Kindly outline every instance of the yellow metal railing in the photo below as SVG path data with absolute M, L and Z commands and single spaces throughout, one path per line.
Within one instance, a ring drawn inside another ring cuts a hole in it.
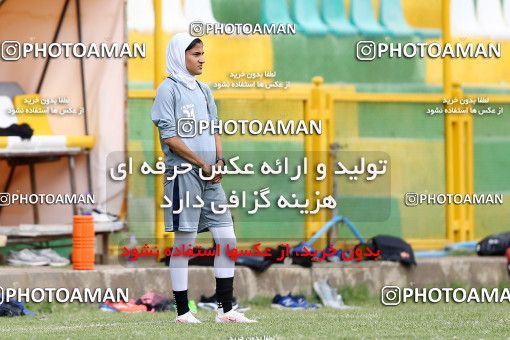
M 315 77 L 311 86 L 285 90 L 236 90 L 232 89 L 215 91 L 214 96 L 216 100 L 297 100 L 303 103 L 305 120 L 322 120 L 324 133 L 320 135 L 309 135 L 304 138 L 306 156 L 309 164 L 326 163 L 330 166 L 332 161 L 328 156 L 329 147 L 334 141 L 334 104 L 340 102 L 363 103 L 429 103 L 438 104 L 443 102 L 445 95 L 441 93 L 431 94 L 409 94 L 359 93 L 337 89 L 332 86 L 325 86 L 321 77 Z M 450 193 L 473 193 L 473 139 L 472 116 L 467 114 L 445 114 L 445 157 L 446 191 Z M 472 205 L 452 205 L 446 207 L 446 230 L 443 239 L 410 239 L 410 243 L 417 248 L 439 248 L 450 242 L 472 240 L 474 236 L 474 213 Z M 305 188 L 306 198 L 313 199 L 315 190 L 328 194 L 333 194 L 332 179 L 320 182 L 315 181 L 313 175 L 306 178 Z M 325 212 L 305 217 L 305 237 L 309 237 L 322 226 L 332 213 Z M 485 97 L 492 103 L 510 103 L 510 95 L 472 94 L 468 97 Z M 156 91 L 138 90 L 132 90 L 128 92 L 130 98 L 138 98 L 153 99 Z M 172 236 L 164 232 L 163 222 L 158 222 L 157 233 L 158 239 Z M 453 98 L 463 98 L 463 94 L 459 85 L 454 85 L 451 93 Z M 160 181 L 156 180 L 157 192 L 162 190 Z
M 313 85 L 310 93 L 309 100 L 305 101 L 305 113 L 304 118 L 306 122 L 322 120 L 323 128 L 323 134 L 317 134 L 307 135 L 304 137 L 305 145 L 305 153 L 310 169 L 316 168 L 317 163 L 326 164 L 326 169 L 333 169 L 332 160 L 329 150 L 334 140 L 334 116 L 332 108 L 324 90 L 323 80 L 320 76 L 313 78 Z M 305 198 L 311 201 L 316 197 L 315 192 L 318 191 L 322 195 L 333 195 L 333 184 L 331 176 L 327 176 L 326 181 L 317 181 L 312 174 L 307 174 L 305 184 Z M 308 239 L 325 224 L 324 223 L 332 218 L 332 211 L 323 209 L 314 215 L 305 215 L 305 238 Z M 325 246 L 324 242 L 325 238 L 323 238 L 318 242 L 323 243 L 319 246 Z
M 165 58 L 165 54 L 160 51 L 160 47 L 164 36 L 162 25 L 162 0 L 153 0 L 155 24 L 154 35 L 155 56 L 154 71 L 155 78 L 154 81 L 154 90 L 151 94 L 155 97 L 155 92 L 161 81 L 165 79 L 166 75 Z M 164 175 L 156 175 L 155 180 L 155 231 L 156 243 L 159 249 L 164 249 L 172 244 L 174 233 L 165 233 L 164 213 L 160 205 L 163 201 L 164 191 L 163 183 Z M 154 156 L 156 160 L 160 157 L 164 157 L 161 146 L 159 137 L 159 133 L 156 127 L 154 127 Z M 164 258 L 164 252 L 160 252 L 160 258 Z M 144 91 L 143 94 L 147 95 L 150 91 Z
M 446 190 L 448 193 L 473 194 L 474 186 L 473 169 L 474 165 L 473 156 L 473 117 L 469 114 L 445 114 L 445 146 Z M 474 210 L 473 205 L 469 204 L 458 205 L 448 204 L 446 208 L 447 239 L 453 242 L 472 240 L 474 236 Z M 462 98 L 463 94 L 459 85 L 455 85 L 452 90 L 452 96 L 455 98 Z M 464 109 L 458 103 L 451 108 Z
M 474 165 L 473 160 L 473 120 L 472 115 L 444 114 L 445 154 L 445 171 L 446 189 L 447 193 L 473 194 L 473 169 Z M 446 237 L 450 242 L 454 242 L 472 240 L 474 236 L 474 210 L 472 205 L 460 205 L 446 204 Z M 447 55 L 443 60 L 443 90 L 445 98 L 463 98 L 463 93 L 459 84 L 452 84 L 452 59 Z M 450 23 L 450 15 L 451 9 L 449 0 L 442 0 L 442 32 L 443 44 L 445 45 L 451 41 Z

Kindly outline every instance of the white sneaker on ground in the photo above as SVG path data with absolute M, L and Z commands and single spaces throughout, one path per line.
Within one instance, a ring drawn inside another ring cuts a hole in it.
M 70 264 L 69 260 L 61 256 L 55 251 L 51 249 L 47 248 L 49 249 L 43 249 L 38 251 L 36 254 L 47 259 L 49 261 L 49 265 L 55 267 L 65 266 Z
M 8 258 L 8 264 L 15 266 L 43 266 L 48 265 L 50 261 L 47 258 L 40 256 L 29 249 L 24 249 L 18 252 L 12 250 Z
M 229 312 L 225 313 L 223 313 L 219 310 L 215 318 L 216 322 L 221 323 L 254 323 L 258 321 L 254 320 L 248 318 L 243 314 L 232 309 Z
M 190 312 L 192 311 L 189 311 L 183 315 L 177 316 L 176 321 L 176 323 L 202 323 Z
M 326 279 L 323 280 L 320 280 L 313 283 L 313 288 L 314 290 L 320 298 L 324 306 L 333 308 L 341 310 L 346 309 L 351 309 L 355 307 L 345 305 L 341 296 L 338 292 L 336 288 L 332 287 Z

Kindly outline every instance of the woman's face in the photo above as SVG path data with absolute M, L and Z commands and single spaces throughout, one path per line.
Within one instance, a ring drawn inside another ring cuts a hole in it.
M 205 62 L 203 46 L 203 43 L 199 42 L 192 48 L 185 52 L 185 61 L 187 70 L 194 76 L 202 74 L 202 66 Z

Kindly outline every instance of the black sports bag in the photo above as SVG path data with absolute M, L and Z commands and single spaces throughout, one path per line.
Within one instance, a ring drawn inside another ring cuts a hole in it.
M 495 256 L 504 255 L 507 248 L 510 247 L 510 232 L 502 233 L 501 234 L 491 235 L 483 239 L 477 244 L 476 249 L 478 255 L 483 256 Z
M 416 265 L 414 254 L 412 247 L 406 242 L 400 238 L 392 236 L 383 235 L 379 235 L 372 238 L 371 243 L 372 243 L 371 248 L 375 251 L 380 250 L 380 259 L 390 261 L 396 261 L 408 266 L 412 265 Z

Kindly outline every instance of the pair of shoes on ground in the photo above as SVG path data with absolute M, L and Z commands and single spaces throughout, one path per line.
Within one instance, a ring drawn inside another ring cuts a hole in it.
M 313 287 L 314 290 L 321 300 L 324 306 L 329 307 L 336 309 L 350 309 L 355 307 L 345 305 L 341 296 L 338 292 L 336 288 L 333 287 L 329 284 L 327 279 L 314 282 Z
M 218 311 L 218 302 L 216 297 L 216 293 L 210 297 L 206 297 L 203 295 L 201 295 L 200 301 L 197 306 L 203 309 L 214 311 Z M 237 311 L 241 313 L 243 313 L 249 310 L 251 308 L 242 306 L 236 301 L 235 297 L 234 296 L 232 303 L 232 309 Z
M 55 267 L 57 267 L 69 265 L 70 261 L 63 257 L 53 250 L 48 248 L 48 249 L 35 250 L 29 249 L 24 249 L 20 251 L 11 251 L 8 260 L 8 264 L 15 266 L 42 266 L 49 265 Z
M 289 294 L 285 296 L 278 294 L 273 298 L 271 306 L 274 308 L 283 309 L 298 310 L 311 309 L 316 309 L 320 307 L 320 305 L 311 303 L 306 300 L 304 296 L 300 295 L 292 295 L 289 291 Z
M 233 309 L 226 313 L 223 313 L 221 309 L 219 309 L 215 318 L 216 323 L 255 323 L 258 321 L 247 318 L 244 314 L 234 310 Z M 178 323 L 202 323 L 189 311 L 183 315 L 177 316 L 176 321 Z

